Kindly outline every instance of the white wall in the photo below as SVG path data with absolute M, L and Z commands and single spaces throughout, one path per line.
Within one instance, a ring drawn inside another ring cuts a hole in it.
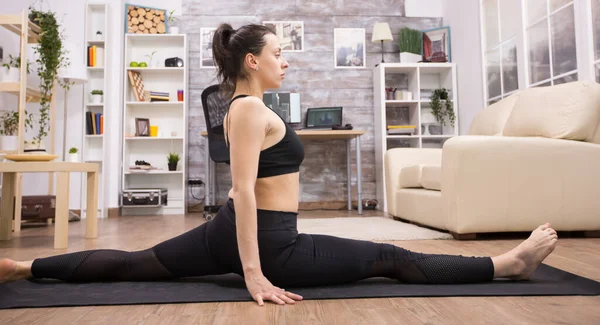
M 408 17 L 443 17 L 443 6 L 444 0 L 405 0 L 405 15 Z M 455 2 L 459 2 L 456 0 L 452 1 Z
M 122 79 L 123 23 L 124 0 L 106 0 L 109 16 L 109 24 L 107 44 L 112 49 L 105 54 L 111 68 L 105 70 L 107 79 L 115 81 L 110 83 L 107 92 L 111 95 L 105 97 L 105 108 L 110 116 L 110 122 L 105 126 L 106 130 L 116 130 L 119 132 L 106 132 L 105 139 L 110 156 L 113 160 L 108 162 L 108 172 L 105 186 L 109 187 L 108 208 L 118 207 L 119 203 L 118 199 L 120 190 L 121 133 L 122 99 Z M 44 0 L 41 9 L 54 11 L 65 36 L 65 40 L 74 44 L 78 55 L 84 56 L 84 36 L 85 0 Z M 83 86 L 73 86 L 68 95 L 67 134 L 66 148 L 74 147 L 81 148 L 82 142 L 82 116 Z M 23 195 L 48 194 L 48 177 L 44 174 L 26 174 L 23 178 Z M 61 155 L 62 151 L 64 100 L 63 90 L 59 87 L 57 94 L 55 112 L 56 116 L 55 131 L 55 153 Z M 8 54 L 19 55 L 19 39 L 14 33 L 8 32 L 5 28 L 0 28 L 0 44 L 4 49 L 4 57 L 8 58 Z M 134 4 L 167 9 L 169 11 L 175 9 L 175 14 L 181 14 L 182 0 L 171 0 L 167 2 L 160 0 L 137 0 Z M 0 8 L 0 14 L 18 14 L 36 1 L 32 0 L 23 0 L 21 1 L 2 1 Z M 78 209 L 80 206 L 81 176 L 74 173 L 71 177 L 70 204 L 69 209 Z M 17 102 L 15 96 L 0 93 L 0 109 L 16 108 Z M 32 75 L 28 81 L 33 85 L 40 84 L 38 79 Z M 36 111 L 39 105 L 30 103 L 26 109 Z M 31 46 L 27 54 L 31 60 L 35 60 Z M 35 8 L 39 8 L 39 0 Z
M 451 59 L 457 66 L 459 129 L 460 134 L 466 134 L 471 123 L 477 112 L 483 108 L 483 77 L 481 47 L 480 28 L 479 0 L 468 0 L 452 1 L 448 0 L 443 2 L 443 21 L 445 26 L 450 26 L 451 40 Z

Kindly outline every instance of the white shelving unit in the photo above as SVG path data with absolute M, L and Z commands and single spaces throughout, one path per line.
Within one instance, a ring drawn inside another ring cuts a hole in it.
M 383 63 L 374 68 L 373 78 L 374 86 L 374 100 L 375 124 L 374 135 L 376 159 L 376 172 L 377 198 L 387 212 L 387 204 L 385 198 L 384 156 L 386 151 L 392 148 L 402 147 L 417 148 L 441 148 L 446 140 L 459 134 L 456 65 L 452 63 L 416 63 L 412 64 L 392 63 Z M 440 123 L 423 123 L 431 119 L 431 108 L 429 96 L 433 93 L 434 89 L 446 88 L 453 103 L 453 108 L 456 118 L 454 128 L 446 120 L 446 125 L 442 127 Z M 409 135 L 388 134 L 387 125 L 412 125 L 416 127 L 413 133 Z M 393 88 L 410 92 L 413 97 L 409 100 L 387 99 L 386 88 Z
M 122 215 L 179 214 L 184 214 L 186 209 L 187 193 L 187 157 L 188 64 L 188 41 L 185 34 L 125 34 L 123 78 L 124 90 L 123 111 L 122 175 L 121 190 L 166 188 L 168 205 L 163 207 L 128 206 L 121 204 Z M 137 102 L 128 75 L 129 70 L 140 72 L 145 91 L 169 92 L 169 101 L 153 102 Z M 149 125 L 158 127 L 158 136 L 136 136 L 135 118 L 149 119 Z M 131 170 L 137 160 L 146 161 L 156 168 L 147 172 L 142 172 Z M 176 171 L 169 171 L 167 157 L 170 153 L 177 153 L 180 157 Z M 165 58 L 181 57 L 185 67 L 164 67 Z M 131 61 L 147 63 L 148 67 L 130 67 Z M 183 101 L 178 100 L 178 90 L 183 90 Z M 156 51 L 150 63 L 147 56 Z
M 109 121 L 106 113 L 111 111 L 105 105 L 105 99 L 113 95 L 108 92 L 109 79 L 107 81 L 105 70 L 110 63 L 106 58 L 109 48 L 109 41 L 108 28 L 109 24 L 107 3 L 104 1 L 88 0 L 85 7 L 85 25 L 84 37 L 85 41 L 83 57 L 83 61 L 86 66 L 88 80 L 84 87 L 84 101 L 82 119 L 82 146 L 80 154 L 80 159 L 85 162 L 94 162 L 99 164 L 98 188 L 98 218 L 108 218 L 107 203 L 108 189 L 106 185 L 107 167 L 107 144 L 103 135 L 106 131 L 103 126 L 94 133 L 88 135 L 88 112 L 102 115 L 104 121 Z M 91 92 L 96 89 L 103 90 L 102 103 L 92 103 Z M 86 209 L 85 191 L 81 192 L 81 200 L 82 214 L 85 215 Z M 90 59 L 89 47 L 96 47 L 94 63 Z M 87 179 L 82 177 L 82 189 L 87 188 Z M 107 126 L 108 123 L 101 123 Z

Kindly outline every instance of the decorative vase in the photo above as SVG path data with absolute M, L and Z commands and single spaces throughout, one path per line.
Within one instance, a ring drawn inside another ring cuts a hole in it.
M 417 63 L 422 60 L 422 59 L 421 55 L 408 52 L 401 52 L 400 55 L 400 62 L 403 63 Z
M 18 137 L 16 136 L 1 136 L 0 139 L 0 150 L 5 151 L 17 151 L 18 149 Z
M 12 67 L 10 68 L 5 67 L 1 67 L 0 70 L 0 81 L 5 82 L 19 82 L 20 78 L 20 69 Z
M 91 102 L 94 104 L 100 104 L 102 103 L 102 99 L 103 95 L 96 94 L 92 94 L 91 97 Z
M 43 143 L 31 142 L 32 143 L 26 142 L 24 145 L 24 151 L 25 153 L 36 154 L 46 154 L 46 152 L 45 147 Z
M 169 34 L 179 34 L 179 27 L 175 26 L 170 26 L 169 29 Z
M 67 161 L 72 162 L 79 162 L 79 153 L 69 153 L 69 160 Z
M 172 163 L 170 162 L 169 161 L 168 166 L 169 171 L 176 171 L 177 167 L 177 162 Z

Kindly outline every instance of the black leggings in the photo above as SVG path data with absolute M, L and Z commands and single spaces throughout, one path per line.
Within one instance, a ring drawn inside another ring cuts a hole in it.
M 373 277 L 388 277 L 407 283 L 449 284 L 492 281 L 494 273 L 494 267 L 491 258 L 415 253 L 393 245 L 321 235 L 299 234 L 296 227 L 297 213 L 258 210 L 258 240 L 261 268 L 265 276 L 276 286 L 285 287 L 341 284 Z M 235 216 L 233 201 L 229 200 L 219 211 L 215 218 L 183 234 L 141 251 L 129 252 L 110 250 L 91 250 L 33 260 L 32 273 L 35 278 L 50 278 L 78 282 L 101 281 L 145 281 L 186 277 L 235 273 L 244 276 L 237 246 Z

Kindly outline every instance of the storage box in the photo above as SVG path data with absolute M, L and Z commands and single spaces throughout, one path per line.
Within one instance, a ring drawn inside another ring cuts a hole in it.
M 56 196 L 52 195 L 33 195 L 29 196 L 22 196 L 21 219 L 23 221 L 30 220 L 54 218 L 55 217 L 56 201 Z
M 133 188 L 131 189 L 127 189 L 122 191 L 122 206 L 154 206 L 158 207 L 167 205 L 167 198 L 168 190 L 165 188 L 157 188 L 153 189 L 145 188 Z

